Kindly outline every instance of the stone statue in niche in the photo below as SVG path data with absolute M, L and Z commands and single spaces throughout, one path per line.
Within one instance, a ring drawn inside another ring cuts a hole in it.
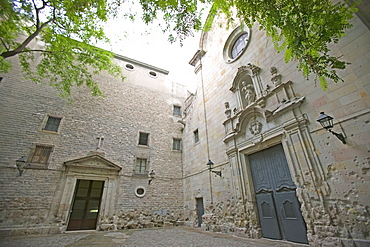
M 247 106 L 251 104 L 255 101 L 256 94 L 255 93 L 254 88 L 252 84 L 248 84 L 248 86 L 244 80 L 242 83 L 242 90 L 245 94 L 246 107 Z

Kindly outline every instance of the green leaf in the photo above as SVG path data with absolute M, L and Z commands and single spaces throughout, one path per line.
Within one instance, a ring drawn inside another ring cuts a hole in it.
M 20 64 L 27 78 L 37 83 L 48 83 L 59 90 L 61 95 L 65 97 L 70 96 L 72 87 L 84 85 L 90 89 L 93 96 L 103 96 L 93 76 L 105 71 L 116 77 L 121 77 L 120 67 L 112 63 L 113 53 L 94 47 L 99 42 L 109 42 L 102 29 L 103 23 L 118 13 L 114 6 L 121 4 L 120 0 L 113 1 L 101 0 L 83 0 L 79 1 L 69 0 L 35 1 L 27 0 L 1 1 L 0 18 L 0 35 L 1 39 L 0 58 L 0 70 L 5 72 L 10 70 L 10 64 L 6 59 L 13 56 L 19 56 Z M 44 42 L 44 47 L 35 49 L 29 48 L 29 43 L 37 38 Z

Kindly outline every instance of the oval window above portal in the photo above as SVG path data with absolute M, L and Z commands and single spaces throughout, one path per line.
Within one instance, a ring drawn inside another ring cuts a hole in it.
M 227 63 L 231 63 L 237 60 L 245 51 L 249 42 L 250 36 L 250 31 L 244 26 L 238 26 L 230 35 L 227 40 L 224 47 L 223 52 L 223 56 L 225 60 Z

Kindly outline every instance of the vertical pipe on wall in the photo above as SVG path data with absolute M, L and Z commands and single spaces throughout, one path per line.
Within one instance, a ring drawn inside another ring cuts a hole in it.
M 203 106 L 204 115 L 205 127 L 206 143 L 207 155 L 207 159 L 210 160 L 209 141 L 208 131 L 207 116 L 206 106 L 205 93 L 204 87 L 203 72 L 202 56 L 200 56 L 200 61 L 201 71 L 200 69 L 201 77 L 202 94 Z M 209 172 L 210 190 L 210 194 L 211 204 L 213 204 L 212 182 L 212 174 L 210 170 Z

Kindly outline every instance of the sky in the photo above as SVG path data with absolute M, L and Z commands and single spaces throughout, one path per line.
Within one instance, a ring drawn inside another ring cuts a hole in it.
M 106 34 L 111 40 L 111 47 L 109 49 L 116 53 L 169 71 L 168 79 L 174 82 L 185 85 L 190 92 L 195 92 L 195 78 L 194 67 L 188 64 L 199 47 L 200 32 L 194 34 L 194 37 L 188 37 L 184 42 L 182 48 L 178 42 L 171 44 L 168 40 L 169 33 L 163 33 L 157 24 L 145 25 L 139 18 L 134 22 L 121 18 L 108 22 L 105 30 Z

